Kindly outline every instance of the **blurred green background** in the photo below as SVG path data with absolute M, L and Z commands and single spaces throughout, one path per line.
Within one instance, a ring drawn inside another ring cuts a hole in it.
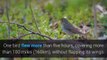
M 3 15 L 1 14 L 2 16 L 0 17 L 0 21 L 6 22 L 17 23 L 23 25 L 30 30 L 32 30 L 34 32 L 42 32 L 40 33 L 48 36 L 54 39 L 64 39 L 68 38 L 68 36 L 67 34 L 63 34 L 62 29 L 61 31 L 60 20 L 61 18 L 66 16 L 68 20 L 69 20 L 71 24 L 77 25 L 78 27 L 81 22 L 88 23 L 90 22 L 93 25 L 93 15 L 92 8 L 93 4 L 93 0 L 4 0 L 0 0 L 0 7 L 5 10 L 4 11 Z M 25 34 L 26 34 L 30 33 L 24 29 L 23 28 L 23 27 L 18 26 L 14 24 L 2 23 L 0 23 L 0 39 L 8 39 L 8 38 L 12 39 L 17 38 Z M 37 39 L 41 40 L 41 39 L 43 40 L 47 38 L 44 38 L 35 34 L 30 34 L 32 35 L 28 35 L 21 38 L 24 39 Z M 107 25 L 107 22 L 106 17 L 104 18 L 97 17 L 99 21 L 103 22 L 101 24 Z M 88 38 L 94 38 L 93 35 L 93 26 L 92 27 L 91 33 L 88 34 Z M 50 24 L 54 23 L 55 20 L 57 23 L 57 27 L 55 26 L 50 26 Z M 94 2 L 98 3 L 102 1 L 102 0 L 97 0 Z M 73 36 L 72 37 L 73 39 L 77 39 L 78 35 L 77 37 Z M 106 0 L 103 0 L 104 2 L 102 3 L 106 5 Z M 8 5 L 8 9 L 6 9 L 6 5 Z M 5 2 L 7 1 L 7 3 Z M 102 19 L 104 20 L 101 20 Z
M 67 39 L 68 37 L 68 35 L 64 34 L 61 29 L 60 19 L 66 16 L 67 18 L 70 22 L 72 24 L 79 26 L 79 25 L 81 22 L 88 23 L 90 22 L 93 25 L 93 11 L 92 13 L 93 0 L 0 0 L 0 8 L 2 8 L 4 12 L 0 14 L 0 22 L 6 22 L 17 23 L 23 25 L 30 30 L 34 31 L 35 32 L 40 32 L 38 31 L 42 32 L 40 33 L 46 35 L 54 39 Z M 23 35 L 26 34 L 30 33 L 21 27 L 15 24 L 1 23 L 0 24 L 0 39 L 11 39 L 18 38 L 18 37 Z M 30 34 L 32 35 L 25 36 L 21 39 L 33 39 L 42 40 L 47 39 L 35 34 Z M 97 18 L 100 23 L 106 26 L 107 26 L 107 16 L 105 16 L 102 18 L 99 17 L 99 12 Z M 73 58 L 51 58 L 48 60 L 76 60 Z M 45 60 L 47 59 L 41 58 L 36 59 L 28 58 L 24 58 L 20 59 L 15 59 L 18 60 Z M 91 28 L 92 30 L 89 32 L 88 37 L 89 38 L 93 39 L 94 38 L 93 35 L 93 26 Z M 57 23 L 57 27 L 55 26 L 51 26 L 49 25 L 53 22 L 50 21 L 56 21 Z M 103 3 L 106 7 L 107 3 L 107 0 L 103 0 Z M 77 37 L 73 36 L 70 38 L 77 39 L 78 35 Z M 96 3 L 100 2 L 102 0 L 96 0 Z M 85 58 L 85 60 L 92 60 L 89 58 Z M 6 9 L 6 4 L 8 5 L 8 9 Z M 103 31 L 107 33 L 107 29 Z M 38 25 L 38 29 L 37 27 Z M 9 32 L 10 30 L 10 34 Z M 39 28 L 39 31 L 38 30 Z

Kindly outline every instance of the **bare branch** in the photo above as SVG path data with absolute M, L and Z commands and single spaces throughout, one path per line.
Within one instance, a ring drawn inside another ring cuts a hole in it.
M 32 33 L 27 33 L 29 34 L 25 34 L 23 35 L 18 37 L 17 39 L 21 39 L 21 38 L 31 34 Z
M 28 8 L 28 4 L 29 0 L 24 0 L 24 9 L 27 9 Z M 26 14 L 25 12 L 23 17 L 22 18 L 24 24 L 26 21 Z
M 23 25 L 16 23 L 12 23 L 12 22 L 9 24 L 14 24 L 24 28 L 24 29 L 30 33 L 23 35 L 19 37 L 18 38 L 18 39 L 31 34 L 35 34 L 40 36 L 43 37 L 50 39 L 48 40 L 53 40 L 53 39 L 47 36 L 37 32 L 34 32 L 30 30 Z M 0 21 L 0 23 L 7 23 L 9 22 L 4 22 Z
M 96 4 L 95 0 L 93 0 L 93 9 L 94 21 L 94 37 L 97 38 L 97 19 L 96 10 L 95 6 Z
M 8 32 L 8 37 L 10 40 L 10 23 L 9 14 L 9 10 L 8 12 L 9 8 L 9 1 L 7 0 L 5 0 L 5 2 L 6 14 L 8 22 L 8 28 L 7 26 L 8 30 L 7 28 Z
M 38 27 L 37 22 L 35 18 L 34 13 L 31 6 L 31 2 L 30 4 L 30 8 L 32 16 L 32 20 L 33 20 L 39 33 L 41 33 Z

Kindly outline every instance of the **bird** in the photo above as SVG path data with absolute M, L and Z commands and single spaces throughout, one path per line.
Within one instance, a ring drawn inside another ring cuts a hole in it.
M 65 18 L 61 18 L 61 27 L 63 32 L 70 35 L 77 34 L 81 34 L 79 35 L 84 34 L 81 29 L 78 28 L 73 25 Z

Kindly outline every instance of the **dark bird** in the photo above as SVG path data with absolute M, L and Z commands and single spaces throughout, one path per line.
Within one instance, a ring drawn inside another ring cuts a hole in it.
M 70 35 L 75 34 L 85 34 L 81 31 L 82 30 L 74 26 L 69 22 L 68 21 L 66 18 L 62 18 L 61 21 L 61 26 L 64 33 L 65 31 L 65 33 Z

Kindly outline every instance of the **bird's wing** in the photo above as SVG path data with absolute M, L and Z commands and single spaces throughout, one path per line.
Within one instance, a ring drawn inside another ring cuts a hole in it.
M 81 32 L 80 31 L 78 28 L 74 28 L 72 32 L 76 34 L 84 34 Z
M 83 34 L 83 33 L 79 31 L 80 30 L 72 25 L 68 26 L 70 27 L 65 27 L 66 29 L 75 34 Z
M 79 31 L 79 29 L 74 26 L 69 22 L 66 20 L 62 20 L 62 24 L 64 28 L 65 29 L 69 31 L 71 33 L 77 34 L 81 34 L 83 33 Z

